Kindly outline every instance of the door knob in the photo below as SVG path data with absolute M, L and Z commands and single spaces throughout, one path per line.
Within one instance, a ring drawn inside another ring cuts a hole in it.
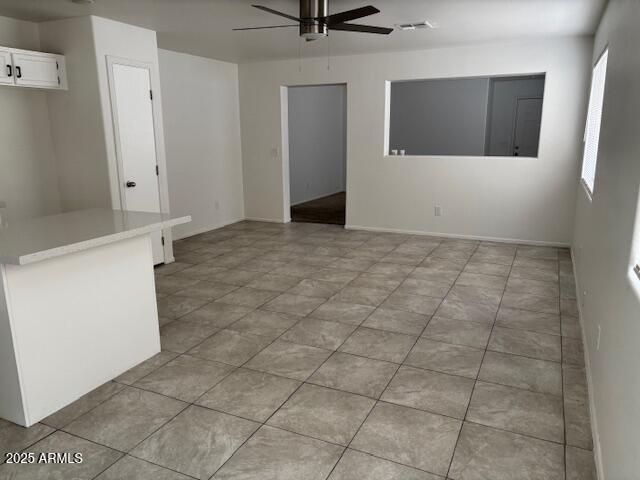
M 126 184 L 125 184 L 127 188 L 131 188 L 136 187 L 136 182 L 132 181 L 127 181 Z

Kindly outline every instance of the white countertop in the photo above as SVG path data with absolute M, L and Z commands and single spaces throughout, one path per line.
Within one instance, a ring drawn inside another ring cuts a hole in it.
M 15 222 L 0 228 L 0 264 L 8 264 L 23 265 L 131 238 L 192 221 L 190 216 L 174 218 L 164 214 L 104 209 L 89 209 Z

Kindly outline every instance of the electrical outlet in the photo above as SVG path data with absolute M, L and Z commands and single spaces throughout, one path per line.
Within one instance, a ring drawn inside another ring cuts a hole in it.
M 437 205 L 436 205 L 434 209 L 434 215 L 438 217 L 443 215 L 442 207 Z
M 601 333 L 601 327 L 602 326 L 598 325 L 597 330 L 596 350 L 597 351 L 599 351 L 600 347 Z

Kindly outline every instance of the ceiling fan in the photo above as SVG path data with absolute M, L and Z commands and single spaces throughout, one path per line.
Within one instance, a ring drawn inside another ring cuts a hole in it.
M 255 8 L 298 22 L 294 25 L 280 25 L 260 27 L 237 28 L 233 30 L 252 30 L 293 27 L 299 27 L 300 36 L 309 41 L 328 36 L 329 30 L 338 30 L 362 33 L 384 34 L 388 35 L 394 30 L 390 28 L 355 24 L 347 22 L 379 13 L 378 9 L 372 6 L 367 6 L 329 15 L 328 10 L 328 0 L 300 0 L 300 11 L 298 17 L 291 15 L 260 5 L 251 5 Z

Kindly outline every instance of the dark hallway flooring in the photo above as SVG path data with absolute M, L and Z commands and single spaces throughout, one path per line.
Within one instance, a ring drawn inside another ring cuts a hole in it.
M 296 205 L 291 207 L 291 216 L 292 222 L 319 223 L 328 224 L 345 225 L 346 197 L 346 192 L 342 192 L 324 197 Z

